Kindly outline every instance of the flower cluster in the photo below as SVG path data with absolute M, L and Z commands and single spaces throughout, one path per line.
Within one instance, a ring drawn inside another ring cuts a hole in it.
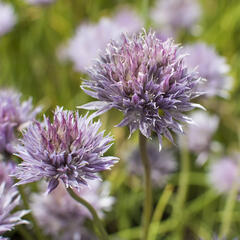
M 135 12 L 128 9 L 123 9 L 117 13 L 115 17 L 111 18 L 105 18 L 100 19 L 99 23 L 95 24 L 87 23 L 82 24 L 77 30 L 75 35 L 69 42 L 67 47 L 60 51 L 60 55 L 70 59 L 74 63 L 74 67 L 76 71 L 86 72 L 87 67 L 89 67 L 91 63 L 97 56 L 99 50 L 104 50 L 108 42 L 112 39 L 118 39 L 123 31 L 124 32 L 130 33 L 138 31 L 142 27 L 142 22 Z
M 9 231 L 13 229 L 16 225 L 29 223 L 21 218 L 29 212 L 28 210 L 23 210 L 12 213 L 13 209 L 20 204 L 20 195 L 19 197 L 18 192 L 13 186 L 12 188 L 6 187 L 5 183 L 1 183 L 0 186 L 0 235 L 1 235 L 7 231 Z
M 44 196 L 37 194 L 33 194 L 31 206 L 33 213 L 37 219 L 39 223 L 46 233 L 51 235 L 55 239 L 65 240 L 96 239 L 84 226 L 85 219 L 90 218 L 89 213 L 85 207 L 81 205 L 71 198 L 62 184 L 60 184 L 50 195 Z M 84 186 L 80 191 L 75 191 L 77 194 L 89 202 L 98 212 L 102 217 L 103 213 L 103 210 L 110 210 L 112 204 L 114 200 L 113 197 L 109 197 L 109 185 L 106 181 L 103 186 L 99 181 L 94 180 L 89 182 L 89 187 Z
M 224 57 L 219 56 L 216 52 L 214 48 L 209 46 L 204 43 L 199 43 L 194 44 L 185 46 L 183 49 L 185 53 L 189 54 L 185 59 L 187 66 L 191 69 L 195 69 L 199 72 L 200 76 L 206 79 L 204 83 L 199 85 L 199 90 L 203 91 L 207 97 L 217 96 L 227 97 L 232 84 L 232 79 L 229 75 L 229 67 L 226 63 L 226 61 Z
M 0 90 L 0 153 L 13 153 L 14 149 L 13 148 L 16 141 L 16 130 L 24 127 L 31 121 L 35 119 L 36 115 L 40 112 L 41 108 L 33 108 L 32 103 L 32 99 L 22 102 L 20 101 L 21 97 L 21 94 L 12 90 Z
M 16 19 L 17 20 L 13 7 L 10 4 L 4 3 L 0 1 L 0 37 L 10 31 L 16 23 Z
M 23 138 L 20 143 L 16 148 L 17 155 L 24 161 L 16 168 L 15 176 L 22 181 L 17 184 L 23 184 L 39 180 L 45 177 L 49 180 L 48 191 L 49 192 L 56 188 L 61 179 L 66 187 L 71 187 L 80 189 L 82 185 L 87 185 L 86 179 L 93 179 L 97 178 L 96 173 L 108 169 L 115 164 L 118 158 L 110 156 L 102 156 L 110 147 L 113 139 L 109 136 L 104 136 L 104 132 L 97 133 L 101 125 L 100 121 L 93 123 L 89 116 L 80 117 L 77 112 L 65 111 L 61 108 L 57 108 L 54 114 L 53 124 L 49 119 L 45 117 L 44 123 L 35 122 L 28 127 L 23 133 Z
M 175 33 L 181 29 L 192 30 L 196 25 L 201 15 L 201 9 L 197 1 L 198 0 L 159 0 L 156 5 L 152 10 L 151 14 L 153 21 L 159 25 L 164 30 L 171 31 Z
M 153 32 L 146 33 L 145 31 L 132 36 L 122 35 L 120 42 L 112 41 L 96 63 L 89 71 L 91 79 L 84 81 L 82 87 L 85 92 L 91 96 L 100 100 L 100 101 L 84 104 L 81 108 L 93 110 L 98 109 L 92 116 L 96 116 L 103 113 L 112 108 L 116 108 L 124 113 L 125 116 L 123 120 L 118 126 L 123 126 L 128 125 L 130 129 L 130 134 L 139 128 L 144 137 L 150 138 L 152 131 L 157 133 L 160 144 L 162 135 L 173 141 L 171 132 L 179 133 L 183 133 L 181 122 L 192 122 L 184 113 L 200 106 L 191 102 L 191 99 L 199 95 L 196 86 L 201 79 L 195 72 L 189 72 L 183 61 L 183 56 L 178 55 L 178 46 L 174 44 L 172 40 L 160 41 Z

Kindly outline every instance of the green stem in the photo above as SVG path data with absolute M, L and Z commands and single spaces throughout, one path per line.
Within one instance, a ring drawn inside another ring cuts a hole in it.
M 186 145 L 185 147 L 185 143 L 183 143 L 183 145 L 181 148 L 181 169 L 179 183 L 179 188 L 178 193 L 176 198 L 176 202 L 173 210 L 173 214 L 178 220 L 178 228 L 176 232 L 178 234 L 176 235 L 177 239 L 182 239 L 182 227 L 180 223 L 181 223 L 181 218 L 183 214 L 182 213 L 184 209 L 184 205 L 187 197 L 188 186 L 190 167 L 190 162 L 189 155 Z M 182 142 L 187 142 L 185 141 L 184 141 Z
M 151 220 L 152 210 L 152 193 L 151 174 L 151 168 L 149 160 L 147 154 L 146 139 L 140 132 L 139 134 L 139 145 L 142 163 L 144 168 L 145 194 L 144 204 L 143 223 L 143 234 L 142 238 L 143 240 L 147 240 L 148 236 L 149 228 Z
M 149 0 L 142 0 L 142 13 L 144 21 L 144 26 L 146 29 L 147 31 L 149 27 Z
M 30 212 L 28 215 L 29 219 L 32 223 L 33 224 L 34 232 L 35 233 L 38 240 L 44 240 L 46 239 L 43 235 L 40 228 L 39 227 L 37 222 L 32 213 Z M 24 190 L 24 186 L 22 185 L 20 185 L 18 186 L 19 192 L 23 201 L 24 207 L 26 209 L 30 209 L 30 208 L 27 197 L 26 196 Z
M 233 212 L 236 200 L 237 200 L 238 193 L 239 187 L 239 183 L 238 181 L 240 173 L 240 163 L 238 163 L 238 170 L 237 177 L 234 182 L 229 194 L 227 198 L 226 204 L 223 213 L 222 218 L 222 222 L 220 232 L 220 238 L 227 238 L 227 236 L 228 236 L 231 224 Z
M 93 222 L 99 231 L 100 235 L 100 239 L 103 240 L 107 240 L 109 239 L 107 234 L 102 224 L 101 220 L 100 220 L 96 211 L 92 206 L 91 204 L 90 204 L 85 200 L 79 196 L 70 188 L 66 189 L 71 196 L 71 197 L 79 203 L 83 205 L 88 209 L 91 214 L 93 218 Z

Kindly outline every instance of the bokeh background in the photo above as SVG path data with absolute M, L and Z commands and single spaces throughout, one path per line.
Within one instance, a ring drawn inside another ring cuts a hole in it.
M 229 227 L 227 240 L 240 236 L 240 205 L 238 201 L 238 190 L 234 184 L 230 184 L 229 191 L 219 191 L 215 185 L 224 183 L 209 180 L 213 163 L 219 161 L 224 157 L 234 156 L 234 163 L 238 169 L 240 141 L 240 80 L 240 2 L 236 0 L 199 0 L 200 15 L 195 27 L 191 30 L 182 28 L 172 35 L 177 43 L 184 45 L 201 41 L 213 47 L 220 56 L 224 56 L 230 68 L 228 75 L 232 80 L 232 86 L 228 93 L 228 97 L 215 96 L 198 100 L 207 110 L 208 114 L 218 116 L 218 125 L 211 135 L 208 145 L 213 144 L 213 148 L 209 149 L 206 159 L 202 162 L 198 163 L 199 152 L 191 152 L 186 145 L 186 139 L 176 139 L 176 146 L 165 140 L 163 148 L 173 151 L 175 166 L 169 169 L 174 170 L 164 183 L 154 188 L 154 205 L 157 209 L 149 240 L 158 239 L 167 239 L 171 240 L 180 239 L 188 240 L 197 239 L 211 239 L 219 234 L 225 226 Z M 81 79 L 89 78 L 86 72 L 77 70 L 72 61 L 66 57 L 66 48 L 71 38 L 75 36 L 77 27 L 85 23 L 98 24 L 104 16 L 112 20 L 122 8 L 134 11 L 142 23 L 141 27 L 146 26 L 161 33 L 165 30 L 152 19 L 153 11 L 156 7 L 157 1 L 129 0 L 57 0 L 51 4 L 41 5 L 30 4 L 23 0 L 5 0 L 4 3 L 9 3 L 13 7 L 16 18 L 16 23 L 10 31 L 0 36 L 0 84 L 1 88 L 10 87 L 15 88 L 23 94 L 23 99 L 33 96 L 34 105 L 43 105 L 43 112 L 50 116 L 57 105 L 72 110 L 92 99 L 80 89 Z M 112 239 L 139 239 L 141 231 L 139 227 L 141 220 L 143 196 L 142 176 L 136 174 L 130 169 L 135 169 L 138 164 L 131 166 L 132 151 L 137 147 L 138 141 L 137 133 L 128 140 L 128 129 L 114 127 L 122 118 L 122 114 L 115 110 L 112 110 L 100 117 L 103 123 L 103 128 L 112 133 L 116 141 L 110 152 L 122 159 L 111 172 L 104 173 L 104 178 L 111 182 L 111 195 L 115 197 L 115 202 L 111 211 L 106 213 L 104 223 Z M 87 48 L 95 47 L 106 32 L 103 31 L 91 38 L 86 29 L 80 33 L 87 38 Z M 231 176 L 231 171 L 227 167 L 222 169 L 219 178 L 231 182 L 232 176 L 225 177 L 226 173 Z M 76 50 L 78 55 L 86 54 L 86 46 L 83 42 Z M 11 233 L 12 239 L 23 239 L 17 227 L 15 232 Z M 211 119 L 203 120 L 207 128 Z M 168 155 L 165 160 L 167 165 L 170 160 Z M 196 133 L 197 137 L 202 138 L 201 133 Z M 79 113 L 86 113 L 84 109 Z M 185 14 L 182 11 L 180 18 Z M 132 25 L 128 22 L 124 25 Z M 113 28 L 110 32 L 117 30 Z

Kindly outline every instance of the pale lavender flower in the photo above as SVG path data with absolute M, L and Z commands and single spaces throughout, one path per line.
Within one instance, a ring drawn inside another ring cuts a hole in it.
M 219 56 L 213 47 L 207 45 L 207 44 L 199 42 L 195 44 L 189 45 L 183 48 L 184 52 L 189 54 L 185 59 L 187 66 L 191 69 L 196 69 L 201 77 L 207 79 L 204 83 L 199 85 L 199 90 L 205 92 L 207 97 L 211 97 L 216 95 L 224 97 L 228 97 L 228 92 L 232 85 L 232 79 L 229 75 L 229 67 L 224 57 Z
M 16 143 L 16 139 L 15 134 L 17 129 L 23 128 L 30 122 L 35 119 L 36 115 L 42 110 L 39 107 L 34 109 L 32 105 L 32 99 L 30 98 L 26 101 L 20 102 L 21 94 L 13 90 L 8 89 L 0 90 L 0 153 L 13 153 L 14 149 L 14 144 Z
M 8 231 L 12 230 L 16 225 L 29 223 L 21 218 L 29 212 L 28 210 L 23 210 L 12 213 L 15 207 L 19 205 L 20 203 L 20 197 L 18 194 L 18 192 L 14 187 L 10 188 L 6 187 L 4 183 L 1 183 L 0 188 L 0 233 L 1 235 Z
M 190 150 L 191 151 L 199 155 L 197 161 L 199 164 L 203 164 L 206 160 L 208 156 L 209 151 L 211 148 L 212 137 L 218 128 L 219 120 L 218 116 L 214 115 L 211 115 L 206 112 L 202 111 L 196 111 L 191 114 L 191 118 L 192 118 L 194 123 L 189 125 L 186 131 L 185 130 L 186 134 L 187 145 Z M 180 141 L 182 140 L 180 137 Z
M 177 168 L 177 164 L 173 151 L 169 149 L 163 149 L 159 152 L 158 146 L 157 145 L 152 143 L 148 143 L 147 147 L 147 151 L 148 155 L 151 165 L 151 175 L 153 184 L 157 187 L 163 187 L 173 172 L 175 172 Z M 138 176 L 143 176 L 143 167 L 141 163 L 141 156 L 139 150 L 140 149 L 135 148 L 132 152 L 128 158 L 128 167 L 127 169 L 132 173 Z
M 136 13 L 128 9 L 122 9 L 112 18 L 103 17 L 97 24 L 89 23 L 85 23 L 79 26 L 77 30 L 75 35 L 69 42 L 67 46 L 62 48 L 59 54 L 61 58 L 68 58 L 74 63 L 74 67 L 76 71 L 86 72 L 88 67 L 89 67 L 94 59 L 97 58 L 99 51 L 104 49 L 109 41 L 112 39 L 118 39 L 122 32 L 132 33 L 138 31 L 143 25 L 141 20 Z
M 219 237 L 215 234 L 212 239 L 213 240 L 227 240 L 225 237 L 221 238 Z M 231 240 L 238 240 L 238 238 L 234 238 Z M 200 240 L 204 240 L 206 239 L 200 238 Z
M 240 182 L 240 179 L 238 175 L 238 166 L 237 161 L 238 160 L 233 157 L 225 157 L 213 163 L 212 164 L 210 168 L 209 175 L 209 180 L 212 185 L 215 189 L 221 193 L 228 193 L 231 189 L 235 181 L 236 181 Z M 238 158 L 239 160 L 239 155 Z
M 67 188 L 70 187 L 80 189 L 83 184 L 87 185 L 87 179 L 93 179 L 97 178 L 96 173 L 109 169 L 117 162 L 118 158 L 110 156 L 102 156 L 111 147 L 113 139 L 108 135 L 104 137 L 104 132 L 98 132 L 101 125 L 100 121 L 96 122 L 92 122 L 91 117 L 85 116 L 81 118 L 77 112 L 65 111 L 61 108 L 57 108 L 54 114 L 53 124 L 49 119 L 45 117 L 44 124 L 36 121 L 27 128 L 23 133 L 23 138 L 20 143 L 16 148 L 17 156 L 24 160 L 16 169 L 15 176 L 21 181 L 17 184 L 23 184 L 36 181 L 45 178 L 49 181 L 48 188 L 49 193 L 59 184 L 59 180 L 62 180 Z
M 171 32 L 177 33 L 180 29 L 193 30 L 198 22 L 200 18 L 201 14 L 201 9 L 197 0 L 158 0 L 155 7 L 152 10 L 150 15 L 151 15 L 154 22 L 159 25 L 162 30 L 167 31 L 173 31 Z
M 200 105 L 192 103 L 190 100 L 200 94 L 195 89 L 197 84 L 201 80 L 195 72 L 189 72 L 183 61 L 183 57 L 177 54 L 179 47 L 174 44 L 172 40 L 162 41 L 157 38 L 153 32 L 147 33 L 144 31 L 129 38 L 129 37 L 123 34 L 120 42 L 112 41 L 96 63 L 89 71 L 91 79 L 83 82 L 83 90 L 89 95 L 100 100 L 80 106 L 80 108 L 98 111 L 93 114 L 93 118 L 113 108 L 116 108 L 124 113 L 125 116 L 123 120 L 118 126 L 124 126 L 128 125 L 130 129 L 130 134 L 139 129 L 144 136 L 149 138 L 152 132 L 156 132 L 158 136 L 160 144 L 162 135 L 173 141 L 172 132 L 179 133 L 183 132 L 181 122 L 191 122 L 191 119 L 185 115 L 185 113 Z
M 28 3 L 34 5 L 47 5 L 52 3 L 56 1 L 57 0 L 24 0 Z
M 10 188 L 13 184 L 14 183 L 12 178 L 11 176 L 14 172 L 15 168 L 15 164 L 9 161 L 10 162 L 4 162 L 0 161 L 0 184 L 5 183 L 5 187 L 9 187 Z
M 16 17 L 13 7 L 10 4 L 4 3 L 0 1 L 0 37 L 10 31 L 16 23 L 17 18 Z
M 84 222 L 87 218 L 91 218 L 87 209 L 82 205 L 76 202 L 68 193 L 61 183 L 50 195 L 44 196 L 38 194 L 34 194 L 32 198 L 31 208 L 40 225 L 45 232 L 53 237 L 53 239 L 66 240 L 89 240 L 96 239 L 84 226 Z M 97 211 L 103 217 L 103 210 L 110 210 L 111 206 L 114 201 L 113 197 L 109 197 L 109 185 L 107 182 L 101 183 L 95 180 L 89 182 L 89 187 L 85 186 L 78 191 L 74 192 L 84 199 L 88 201 Z

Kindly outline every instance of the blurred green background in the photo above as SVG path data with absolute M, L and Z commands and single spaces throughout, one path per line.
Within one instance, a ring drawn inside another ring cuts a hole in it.
M 12 31 L 0 38 L 0 87 L 16 87 L 25 98 L 32 96 L 35 104 L 44 106 L 44 110 L 49 113 L 58 105 L 70 109 L 87 102 L 91 99 L 80 89 L 81 79 L 87 76 L 74 71 L 72 64 L 59 61 L 56 54 L 59 47 L 73 35 L 77 26 L 82 22 L 88 20 L 96 23 L 102 16 L 110 16 L 119 5 L 128 4 L 134 8 L 141 16 L 142 12 L 142 1 L 126 0 L 58 0 L 53 4 L 45 7 L 31 6 L 20 0 L 9 0 L 16 10 L 18 21 Z M 203 12 L 200 24 L 202 31 L 200 35 L 196 37 L 183 32 L 179 40 L 182 43 L 193 42 L 199 39 L 214 46 L 220 55 L 225 56 L 231 68 L 231 75 L 234 79 L 234 84 L 229 100 L 218 98 L 208 104 L 208 110 L 221 116 L 220 126 L 215 138 L 224 145 L 224 153 L 232 152 L 239 149 L 238 133 L 240 132 L 239 124 L 240 114 L 240 22 L 240 0 L 200 0 Z M 178 186 L 180 173 L 175 174 L 165 189 L 156 191 L 154 195 L 155 207 L 159 200 L 159 195 L 162 202 L 166 201 L 166 206 L 161 224 L 156 228 L 158 234 L 156 239 L 167 239 L 172 240 L 181 239 L 178 234 L 184 229 L 186 239 L 197 239 L 194 234 L 210 239 L 214 232 L 218 230 L 222 220 L 223 210 L 225 208 L 227 196 L 221 198 L 209 188 L 206 179 L 206 168 L 196 168 L 192 162 L 189 177 L 189 193 L 186 206 L 179 215 L 169 215 L 175 205 L 177 196 L 175 187 Z M 107 178 L 113 182 L 112 194 L 116 197 L 117 201 L 113 211 L 107 215 L 106 224 L 108 230 L 112 235 L 112 239 L 139 239 L 139 227 L 143 196 L 141 180 L 127 175 L 123 160 L 112 172 L 107 174 Z M 121 114 L 114 110 L 101 117 L 104 127 L 112 131 L 116 139 L 116 143 L 111 151 L 116 155 L 123 158 L 128 134 L 128 129 L 113 128 L 121 118 Z M 231 217 L 232 223 L 229 239 L 240 236 L 240 206 L 238 203 Z M 137 141 L 137 137 L 135 134 L 130 140 L 134 145 Z M 188 157 L 184 151 L 179 151 L 179 156 Z M 150 1 L 150 6 L 154 4 L 154 1 Z

